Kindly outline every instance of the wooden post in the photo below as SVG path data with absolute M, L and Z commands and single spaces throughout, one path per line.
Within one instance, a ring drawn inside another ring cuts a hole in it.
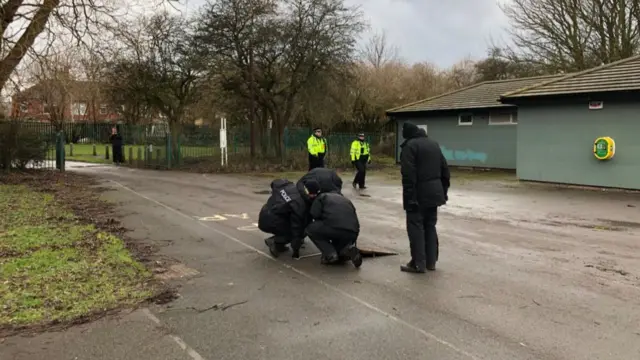
M 93 152 L 93 156 L 97 156 L 97 153 L 96 144 L 93 144 L 92 148 Z
M 69 156 L 73 156 L 73 143 L 70 143 L 69 146 Z
M 141 162 L 143 161 L 142 148 L 138 147 L 137 150 L 137 156 L 136 163 L 138 167 L 141 167 Z
M 105 147 L 105 160 L 109 160 L 110 156 L 109 147 L 108 145 L 106 146 Z
M 128 153 L 129 159 L 128 157 L 128 162 L 131 166 L 133 163 L 133 147 L 129 147 L 129 151 Z

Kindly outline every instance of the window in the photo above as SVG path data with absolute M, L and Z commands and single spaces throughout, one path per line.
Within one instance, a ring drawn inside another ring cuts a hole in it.
M 86 103 L 73 103 L 72 108 L 72 114 L 75 115 L 86 115 L 87 105 Z
M 468 126 L 473 124 L 473 114 L 469 113 L 464 113 L 459 115 L 459 119 L 458 124 L 461 126 Z
M 512 125 L 517 124 L 517 112 L 492 112 L 489 117 L 489 125 Z
M 107 114 L 108 112 L 108 106 L 105 104 L 101 104 L 99 109 L 99 113 L 103 115 Z

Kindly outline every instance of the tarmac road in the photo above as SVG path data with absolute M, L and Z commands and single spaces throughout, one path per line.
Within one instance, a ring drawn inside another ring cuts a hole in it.
M 155 348 L 153 355 L 107 356 L 112 343 L 59 353 L 79 359 L 279 359 L 436 359 L 440 360 L 471 359 L 511 360 L 518 359 L 640 359 L 640 244 L 638 240 L 640 201 L 637 196 L 525 188 L 497 187 L 491 184 L 461 185 L 452 189 L 449 206 L 442 208 L 440 219 L 441 258 L 436 272 L 424 275 L 402 274 L 398 267 L 409 259 L 398 186 L 370 182 L 370 198 L 358 197 L 348 189 L 344 192 L 353 199 L 360 216 L 362 231 L 360 243 L 399 251 L 400 255 L 365 260 L 362 268 L 320 266 L 318 256 L 293 261 L 287 254 L 272 260 L 263 242 L 265 236 L 252 225 L 266 196 L 270 179 L 147 171 L 102 166 L 80 167 L 70 164 L 69 169 L 98 176 L 115 189 L 107 197 L 121 204 L 126 228 L 133 229 L 132 236 L 162 245 L 161 254 L 183 263 L 180 298 L 168 307 L 157 307 L 130 315 L 149 318 L 159 333 L 120 326 L 118 333 L 129 333 L 136 349 Z M 308 242 L 302 255 L 316 253 L 315 248 Z M 161 345 L 150 345 L 166 334 L 171 336 Z M 594 211 L 594 207 L 607 210 L 606 217 Z M 17 349 L 21 340 L 8 340 Z

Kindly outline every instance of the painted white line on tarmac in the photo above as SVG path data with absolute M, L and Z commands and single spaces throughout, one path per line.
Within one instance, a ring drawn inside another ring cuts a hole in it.
M 282 266 L 323 286 L 383 316 L 418 333 L 429 339 L 433 340 L 470 359 L 477 360 L 481 359 L 447 341 L 419 327 L 397 317 L 356 296 L 338 288 L 304 271 L 298 269 L 288 264 L 278 261 L 268 254 L 244 242 L 229 234 L 209 225 L 210 223 L 198 221 L 191 216 L 169 206 L 163 203 L 138 192 L 114 180 L 109 180 L 122 188 L 136 195 L 168 210 L 193 221 L 242 246 L 255 252 L 272 261 L 278 262 Z
M 169 335 L 170 338 L 184 351 L 194 360 L 205 360 L 201 355 L 188 345 L 179 337 L 175 335 Z M 142 309 L 142 311 L 149 319 L 158 325 L 162 324 L 160 320 L 147 308 Z

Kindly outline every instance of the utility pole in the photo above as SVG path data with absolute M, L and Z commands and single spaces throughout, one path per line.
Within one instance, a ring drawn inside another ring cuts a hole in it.
M 254 11 L 255 1 L 251 1 L 251 17 L 249 47 L 249 65 L 250 97 L 250 155 L 252 159 L 255 158 L 256 143 L 255 134 L 256 113 L 255 94 L 255 90 L 254 59 L 253 50 L 254 22 Z

